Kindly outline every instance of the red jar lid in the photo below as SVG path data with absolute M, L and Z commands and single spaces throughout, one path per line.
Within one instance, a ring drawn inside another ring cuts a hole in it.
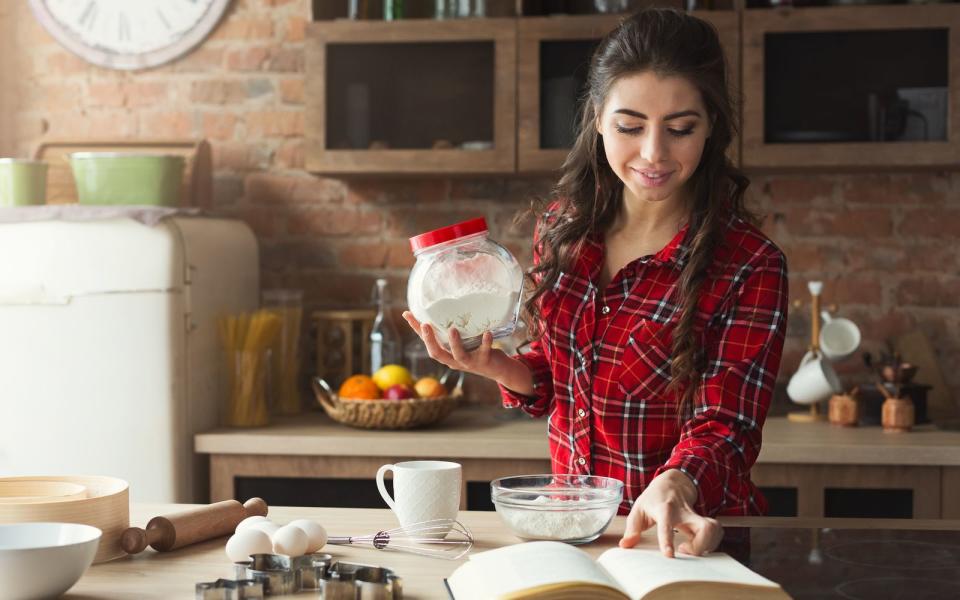
M 431 231 L 409 238 L 410 244 L 414 253 L 434 245 L 446 242 L 470 235 L 488 231 L 488 227 L 484 218 L 480 217 Z

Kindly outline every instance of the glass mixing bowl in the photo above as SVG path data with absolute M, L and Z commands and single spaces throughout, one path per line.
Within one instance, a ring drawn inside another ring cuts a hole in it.
M 623 483 L 616 479 L 599 476 L 571 475 L 525 475 L 497 479 L 491 482 L 491 497 L 497 511 L 503 521 L 514 534 L 525 540 L 553 540 L 576 544 L 586 543 L 597 539 L 608 526 L 615 515 L 623 496 Z

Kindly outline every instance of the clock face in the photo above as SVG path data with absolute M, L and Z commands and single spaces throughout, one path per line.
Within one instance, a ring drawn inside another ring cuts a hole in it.
M 201 42 L 213 29 L 227 8 L 230 0 L 30 0 L 30 4 L 36 16 L 49 32 L 65 47 L 89 61 L 102 66 L 120 69 L 140 69 L 154 66 L 170 61 L 187 52 Z

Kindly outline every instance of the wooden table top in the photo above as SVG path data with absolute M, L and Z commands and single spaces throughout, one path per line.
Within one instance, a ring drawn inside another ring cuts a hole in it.
M 72 600 L 131 600 L 135 598 L 191 599 L 195 598 L 195 583 L 233 577 L 233 568 L 224 551 L 225 537 L 160 554 L 149 548 L 140 554 L 92 566 L 64 598 Z M 327 546 L 322 550 L 334 555 L 337 560 L 377 565 L 391 569 L 403 579 L 404 599 L 447 598 L 442 582 L 465 559 L 449 561 L 355 546 Z M 301 507 L 271 507 L 269 516 L 280 525 L 297 518 L 312 518 L 323 524 L 331 535 L 358 535 L 396 526 L 393 514 L 385 509 L 312 508 Z M 852 528 L 859 529 L 960 531 L 960 521 L 880 520 L 854 519 L 797 519 L 756 517 L 720 519 L 726 527 L 789 528 L 827 527 L 835 529 Z M 521 542 L 501 524 L 498 514 L 491 512 L 461 511 L 459 519 L 472 530 L 476 540 L 474 552 Z M 131 525 L 142 526 L 153 516 L 175 512 L 189 506 L 168 504 L 132 504 L 131 509 Z M 597 541 L 580 547 L 595 557 L 616 544 L 624 531 L 625 517 L 616 517 L 606 532 Z M 655 533 L 651 530 L 645 533 L 641 546 L 656 548 Z M 304 592 L 295 597 L 317 597 L 316 592 Z
M 314 412 L 292 418 L 278 418 L 268 427 L 249 429 L 219 429 L 195 435 L 195 449 L 198 453 L 219 454 L 418 457 L 437 456 L 452 458 L 513 459 L 549 459 L 545 419 L 532 419 L 513 410 L 483 408 L 460 408 L 436 427 L 406 431 L 374 431 L 350 428 L 332 421 L 324 414 Z M 769 418 L 764 427 L 764 440 L 758 463 L 960 466 L 960 431 L 941 431 L 930 425 L 923 425 L 908 433 L 884 433 L 880 427 L 841 428 L 825 422 L 795 423 L 783 418 Z

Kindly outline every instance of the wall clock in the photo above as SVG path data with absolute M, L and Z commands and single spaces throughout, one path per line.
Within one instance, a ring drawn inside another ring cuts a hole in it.
M 173 60 L 194 48 L 211 32 L 226 11 L 230 0 L 28 0 L 36 17 L 57 41 L 72 52 L 90 62 L 107 68 L 133 70 L 156 66 Z

